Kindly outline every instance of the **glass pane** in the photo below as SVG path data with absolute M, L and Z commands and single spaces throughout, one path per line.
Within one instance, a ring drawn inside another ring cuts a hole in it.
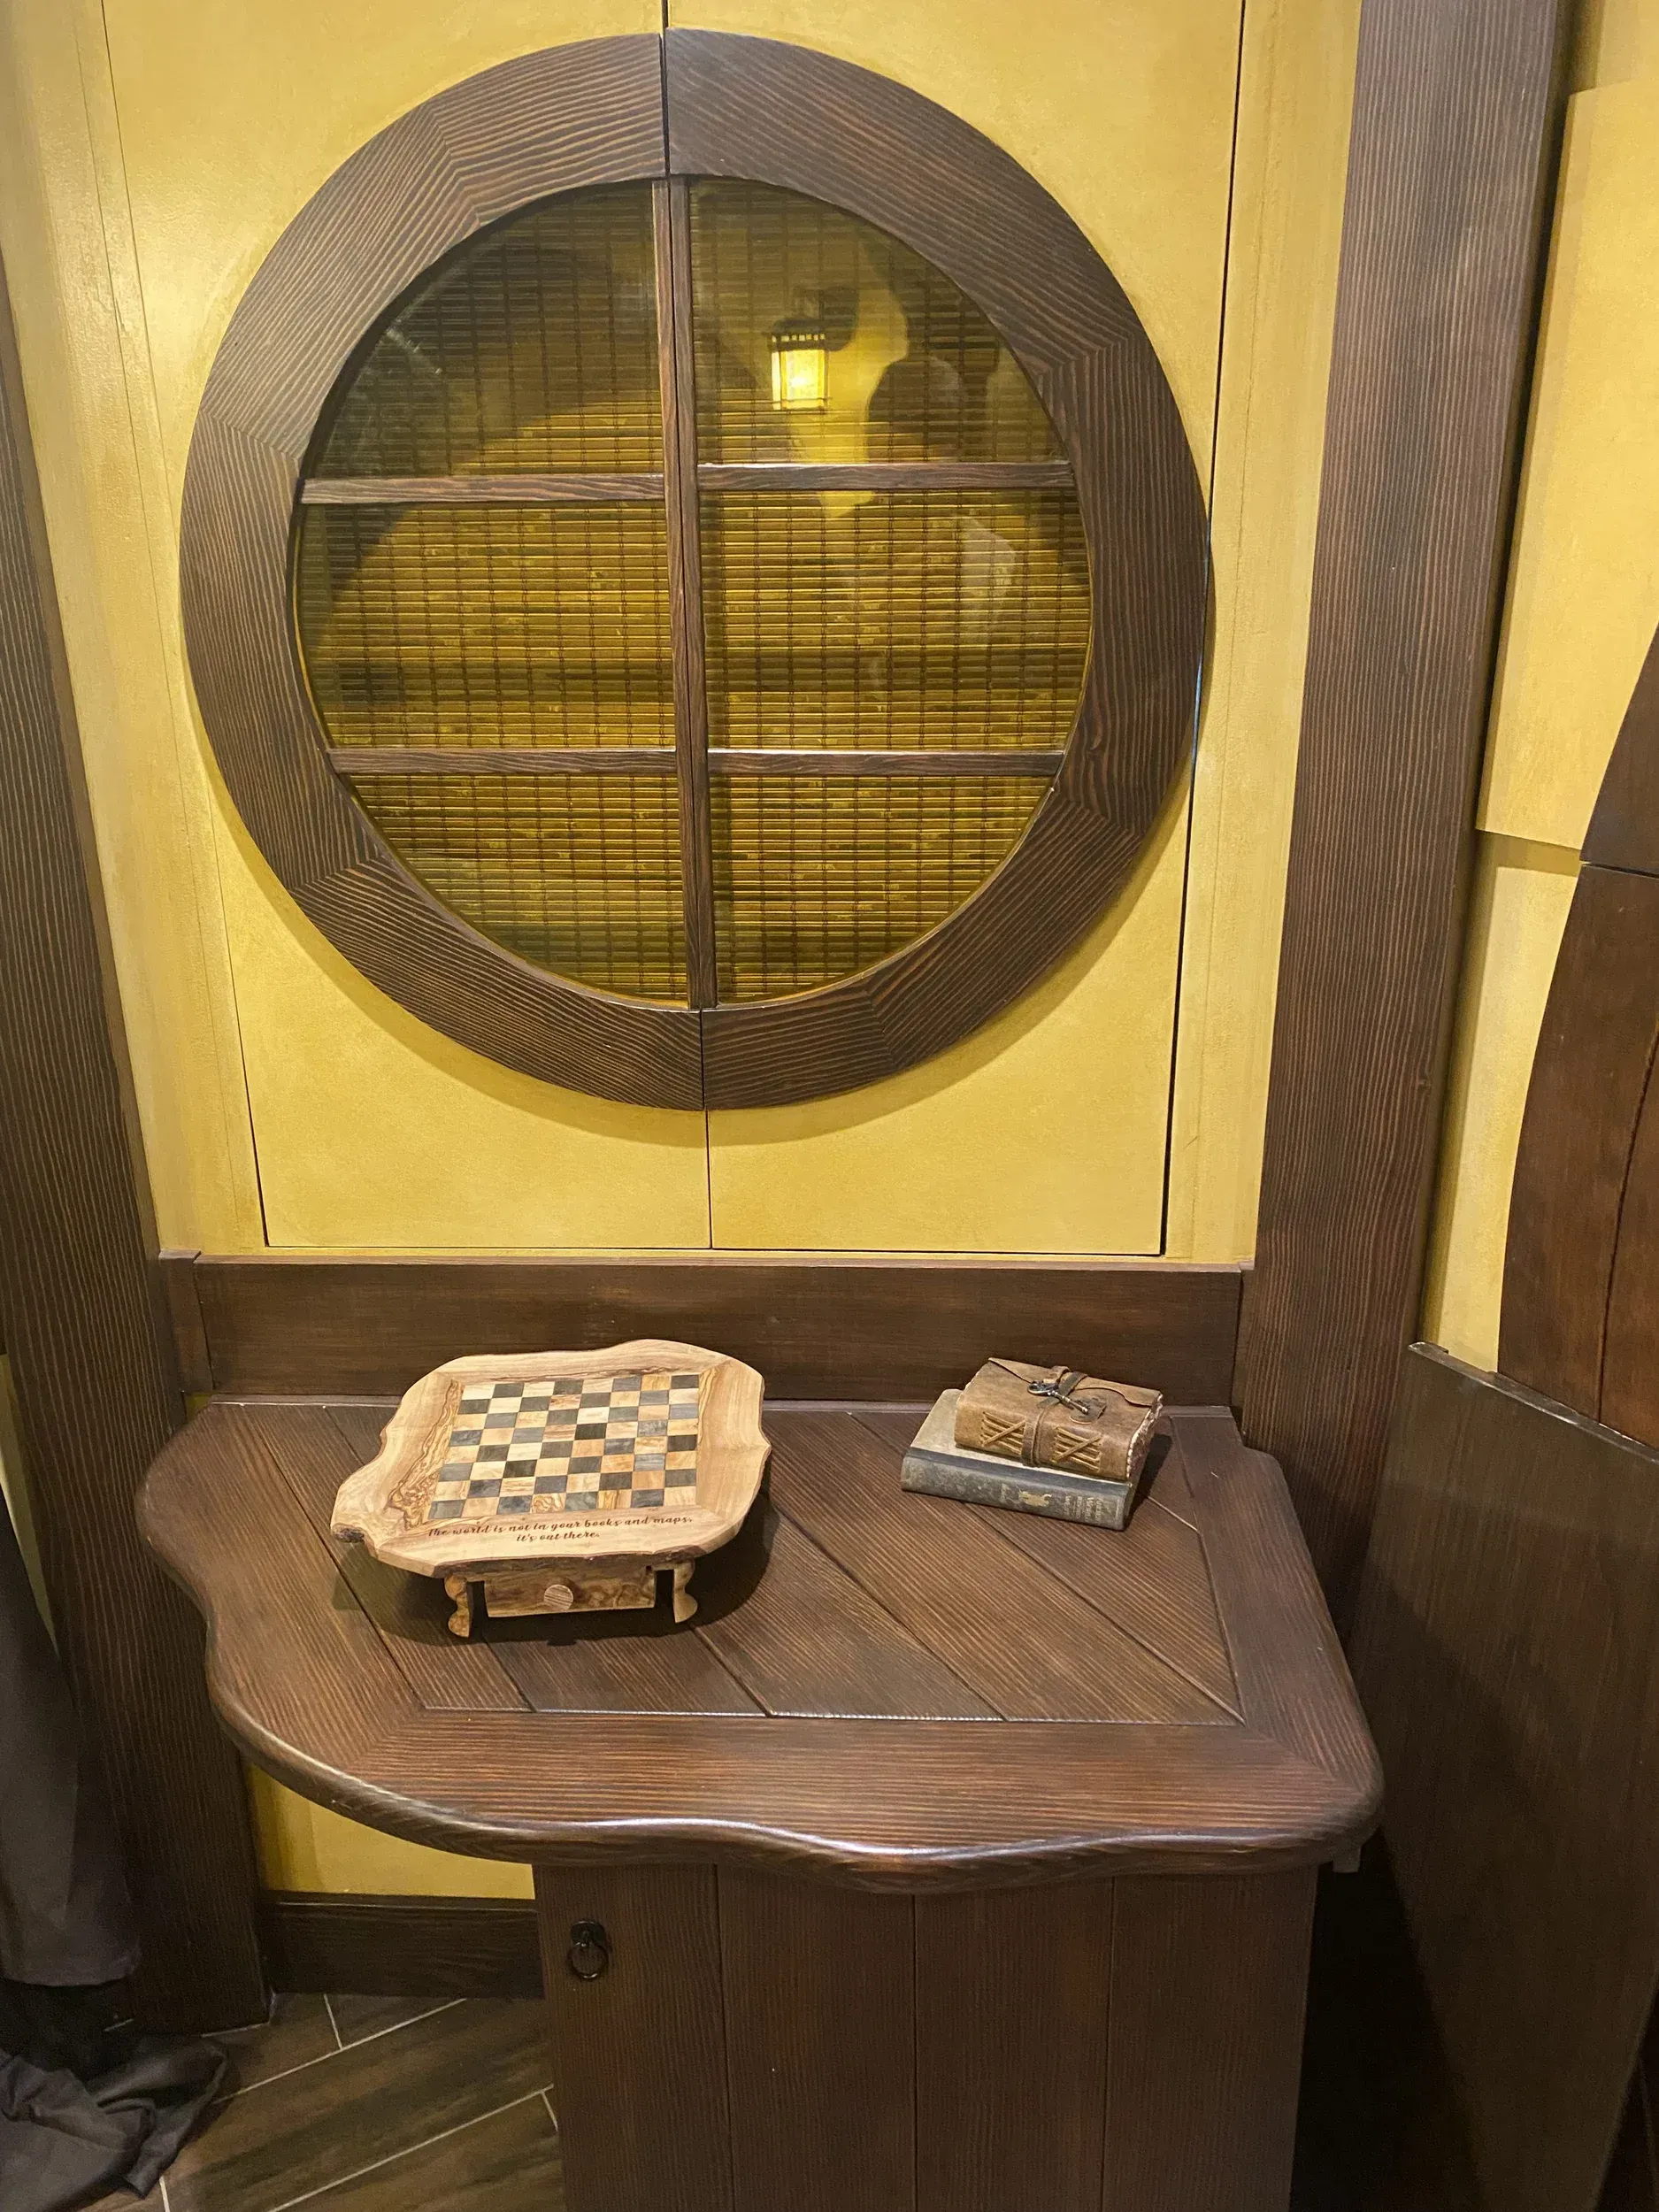
M 1040 779 L 983 778 L 721 777 L 713 778 L 712 812 L 719 995 L 723 1001 L 756 1001 L 818 987 L 856 973 L 939 925 L 998 868 L 1016 844 L 1047 788 Z
M 357 798 L 407 866 L 444 902 L 488 937 L 536 964 L 598 989 L 684 1004 L 687 994 L 677 789 L 672 776 L 607 777 L 424 776 L 362 779 L 352 785 Z
M 498 747 L 673 745 L 664 511 L 654 503 L 526 508 L 308 508 L 302 511 L 296 608 L 304 663 L 321 720 L 333 745 Z
M 1063 748 L 1076 715 L 1087 657 L 1090 606 L 1086 541 L 1074 496 L 1065 492 L 717 495 L 703 501 L 703 561 L 711 741 L 715 745 L 853 749 Z
M 331 476 L 649 471 L 662 468 L 651 187 L 641 183 L 604 188 L 546 202 L 487 231 L 448 258 L 414 289 L 351 379 L 312 473 Z
M 986 316 L 953 283 L 907 246 L 860 219 L 805 196 L 745 180 L 702 180 L 691 192 L 700 457 L 704 462 L 804 461 L 1034 460 L 1060 457 L 1063 450 L 1039 399 Z

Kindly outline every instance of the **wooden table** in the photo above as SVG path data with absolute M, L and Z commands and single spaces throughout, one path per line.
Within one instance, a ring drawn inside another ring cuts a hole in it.
M 209 1687 L 227 1726 L 253 1762 L 319 1802 L 419 1842 L 534 1865 L 571 2212 L 1282 2212 L 1286 2200 L 1315 1870 L 1375 1825 L 1380 1776 L 1276 1465 L 1244 1447 L 1224 1409 L 1175 1411 L 1130 1529 L 1123 1536 L 902 1493 L 897 1465 L 920 1409 L 769 1406 L 770 1486 L 737 1541 L 699 1568 L 694 1624 L 636 1615 L 491 1625 L 487 1644 L 451 1639 L 443 1594 L 329 1538 L 335 1486 L 376 1445 L 383 1403 L 215 1401 L 155 1463 L 141 1507 L 145 1532 L 210 1620 Z

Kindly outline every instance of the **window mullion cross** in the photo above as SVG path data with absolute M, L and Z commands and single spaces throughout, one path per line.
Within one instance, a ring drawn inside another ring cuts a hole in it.
M 708 717 L 697 488 L 697 449 L 688 187 L 684 177 L 667 177 L 655 186 L 655 244 L 676 752 L 688 999 L 693 1008 L 714 1005 L 718 995 L 708 750 Z

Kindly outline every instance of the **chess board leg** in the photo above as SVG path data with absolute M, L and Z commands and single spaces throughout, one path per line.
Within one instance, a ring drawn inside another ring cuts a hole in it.
M 695 1617 L 698 1609 L 698 1601 L 689 1593 L 689 1584 L 695 1567 L 695 1561 L 678 1564 L 672 1570 L 673 1579 L 672 1598 L 673 1617 L 677 1624 L 683 1624 Z
M 447 1624 L 451 1633 L 464 1639 L 470 1638 L 472 1632 L 474 1615 L 472 1586 L 463 1575 L 452 1575 L 445 1578 L 444 1587 L 447 1594 L 454 1602 L 455 1608 Z

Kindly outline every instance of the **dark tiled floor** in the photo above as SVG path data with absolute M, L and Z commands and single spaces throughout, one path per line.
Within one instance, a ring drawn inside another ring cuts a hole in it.
M 277 2212 L 302 2203 L 320 2212 L 564 2212 L 557 2137 L 549 2101 L 542 2007 L 532 2001 L 465 2000 L 436 2006 L 368 1996 L 280 1997 L 269 2024 L 219 2039 L 232 2053 L 228 2091 L 143 2207 L 155 2212 Z M 124 2191 L 101 2200 L 92 2212 L 135 2212 L 138 2200 Z

